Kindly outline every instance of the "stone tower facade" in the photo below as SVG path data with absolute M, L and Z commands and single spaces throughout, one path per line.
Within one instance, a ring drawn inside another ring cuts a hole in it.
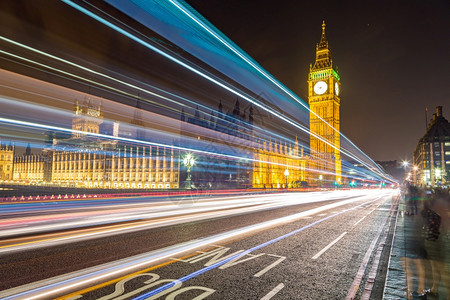
M 311 111 L 310 114 L 310 150 L 311 156 L 310 167 L 317 172 L 311 174 L 312 181 L 320 181 L 320 184 L 330 184 L 334 183 L 341 184 L 340 130 L 340 95 L 341 85 L 340 78 L 334 66 L 325 33 L 325 22 L 322 23 L 322 33 L 320 41 L 316 46 L 316 58 L 314 64 L 310 66 L 310 70 L 308 78 L 308 98 Z
M 72 121 L 72 129 L 78 131 L 86 132 L 90 133 L 99 134 L 99 129 L 100 125 L 103 121 L 103 113 L 100 105 L 95 105 L 92 99 L 86 99 L 83 105 L 80 105 L 77 101 L 74 107 L 75 116 Z M 73 136 L 78 138 L 86 135 L 79 132 L 74 132 Z
M 0 140 L 0 181 L 8 181 L 13 179 L 13 160 L 15 147 L 12 143 L 7 144 Z

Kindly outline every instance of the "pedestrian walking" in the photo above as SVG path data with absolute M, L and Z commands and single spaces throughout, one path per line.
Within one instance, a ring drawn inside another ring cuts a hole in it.
M 424 201 L 424 208 L 421 214 L 423 218 L 424 242 L 425 247 L 432 270 L 432 284 L 431 288 L 427 290 L 427 293 L 434 296 L 438 296 L 439 289 L 440 284 L 443 283 L 447 294 L 447 299 L 450 299 L 449 275 L 448 264 L 446 261 L 446 256 L 450 250 L 448 244 L 448 217 L 450 202 L 450 198 L 448 193 L 440 189 L 436 189 L 433 194 Z M 443 297 L 438 297 L 438 299 L 444 299 Z
M 404 257 L 402 257 L 402 265 L 406 275 L 407 295 L 407 299 L 426 299 L 425 276 L 425 267 L 424 262 L 427 257 L 427 253 L 425 249 L 424 240 L 422 234 L 422 229 L 423 221 L 422 217 L 414 213 L 411 205 L 406 215 L 405 213 L 404 222 L 404 230 L 405 250 Z M 412 198 L 414 189 L 408 187 L 407 197 Z M 417 280 L 417 289 L 414 289 L 414 280 Z

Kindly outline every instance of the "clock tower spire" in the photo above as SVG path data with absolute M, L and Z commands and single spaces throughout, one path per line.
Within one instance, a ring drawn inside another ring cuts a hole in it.
M 316 45 L 316 59 L 314 65 L 311 69 L 310 71 L 321 70 L 321 69 L 332 68 L 332 63 L 331 52 L 328 46 L 328 41 L 327 41 L 325 32 L 326 26 L 325 21 L 323 21 L 322 26 L 322 33 L 321 38 L 319 44 Z
M 314 64 L 311 65 L 308 80 L 308 97 L 310 108 L 310 145 L 312 169 L 316 169 L 317 172 L 313 173 L 312 177 L 316 179 L 320 178 L 321 184 L 341 183 L 340 137 L 340 77 L 337 72 L 333 67 L 331 54 L 325 32 L 326 26 L 325 21 L 322 22 L 322 33 L 320 41 L 316 46 L 316 56 Z

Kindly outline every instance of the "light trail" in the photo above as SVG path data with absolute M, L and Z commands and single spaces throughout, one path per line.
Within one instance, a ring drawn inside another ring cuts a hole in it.
M 112 77 L 88 68 L 82 66 L 66 60 L 22 44 L 3 37 L 0 37 L 3 40 L 26 49 L 70 65 L 103 77 L 121 84 L 124 84 L 128 86 L 142 91 L 161 98 L 167 101 L 171 101 L 180 105 L 180 103 L 156 93 L 151 92 L 147 89 L 143 89 L 135 85 L 130 84 Z M 107 85 L 66 72 L 62 70 L 54 68 L 50 66 L 33 61 L 20 56 L 0 50 L 0 52 L 24 61 L 41 66 L 42 67 L 53 70 L 60 73 L 76 78 L 79 80 L 92 83 L 102 87 L 106 89 L 110 89 L 118 93 L 124 94 L 129 97 L 133 97 L 137 96 Z M 383 174 L 374 169 L 370 166 L 366 164 L 357 157 L 353 156 L 353 158 L 362 163 L 369 170 L 376 173 L 383 178 L 388 181 L 392 181 L 392 179 L 387 177 Z M 343 177 L 351 178 L 355 178 L 360 180 L 364 180 L 364 178 L 357 177 L 343 174 Z M 346 149 L 340 148 L 341 152 L 345 155 L 349 156 Z M 364 177 L 364 172 L 360 175 Z M 269 161 L 265 163 L 271 164 Z M 170 109 L 170 107 L 166 106 L 165 107 Z M 149 100 L 143 99 L 147 102 Z
M 50 129 L 72 133 L 82 133 L 86 135 L 104 138 L 115 140 L 120 139 L 137 144 L 142 144 L 147 142 L 135 139 L 126 139 L 112 136 L 86 132 L 78 131 L 61 127 L 48 127 L 52 125 L 39 124 L 31 122 L 20 121 L 20 120 L 3 119 L 3 121 L 20 125 L 30 126 L 36 128 L 41 128 Z M 55 116 L 58 115 L 58 117 L 62 115 L 69 119 L 71 118 L 73 114 L 62 110 L 57 110 L 51 107 L 44 107 L 33 104 L 21 102 L 14 99 L 10 99 L 0 98 L 0 103 L 13 107 L 18 107 L 13 111 L 22 111 L 26 108 L 33 111 L 41 111 L 45 110 L 46 113 L 54 112 Z M 277 165 L 283 167 L 288 167 L 292 169 L 299 169 L 300 167 L 281 163 L 277 163 L 262 159 L 258 160 L 242 156 L 227 156 L 222 149 L 222 153 L 216 152 L 201 152 L 201 149 L 189 148 L 177 148 L 179 151 L 180 149 L 198 153 L 207 154 L 218 157 L 224 157 L 232 159 L 246 159 L 253 162 L 261 162 L 272 165 Z M 72 147 L 55 145 L 56 150 L 63 146 L 60 150 L 77 152 L 78 148 L 75 146 Z M 248 142 L 248 140 L 233 138 L 233 142 L 237 148 Z M 156 133 L 161 134 L 165 137 L 167 137 L 167 132 L 162 132 L 146 129 L 144 130 L 152 135 Z M 169 148 L 173 146 L 169 144 L 155 143 L 149 142 L 150 144 L 157 145 L 162 145 Z M 96 150 L 95 153 L 110 154 L 114 154 L 107 151 L 101 150 Z M 154 121 L 159 124 L 168 123 L 165 121 L 160 121 L 153 116 Z M 356 174 L 352 177 L 362 180 L 364 179 L 364 173 L 360 173 L 361 177 L 357 177 Z M 222 137 L 219 137 L 219 140 L 227 140 L 227 134 Z M 309 168 L 305 168 L 306 171 L 316 172 L 318 171 Z M 320 172 L 324 174 L 334 175 L 332 172 Z M 48 147 L 46 145 L 39 146 L 37 147 L 42 148 Z M 236 144 L 240 141 L 244 144 Z M 217 147 L 221 148 L 220 142 Z M 215 131 L 211 133 L 217 134 Z M 343 177 L 347 177 L 344 173 Z M 49 118 L 53 120 L 55 118 Z M 206 133 L 202 133 L 203 136 Z
M 112 90 L 117 92 L 122 93 L 128 96 L 136 96 L 123 91 L 100 83 L 62 70 L 25 58 L 5 51 L 0 50 L 0 53 L 2 53 L 33 64 L 70 76 L 71 76 L 80 80 L 92 83 Z M 48 56 L 53 59 L 56 58 L 62 62 L 66 63 L 70 63 L 70 65 L 79 67 L 86 71 L 91 69 L 83 67 L 65 60 L 35 49 L 19 43 L 0 36 L 0 39 L 14 44 L 36 52 Z M 170 100 L 170 99 L 161 95 L 156 94 L 146 90 L 142 90 L 155 96 L 156 95 L 160 97 L 165 100 Z M 95 75 L 101 75 L 109 79 L 115 79 L 101 73 L 96 72 Z M 260 161 L 269 164 L 274 164 L 273 162 L 267 161 Z M 332 175 L 332 173 L 328 172 L 322 172 L 320 173 Z M 290 166 L 281 164 L 279 166 L 288 167 Z M 131 87 L 140 88 L 134 85 L 129 85 Z M 124 83 L 123 81 L 115 80 L 119 83 Z M 226 122 L 230 122 L 225 120 L 224 120 Z M 310 171 L 315 171 L 314 169 Z M 293 166 L 290 167 L 294 168 Z
M 0 123 L 15 125 L 22 127 L 39 129 L 54 130 L 70 133 L 75 133 L 102 138 L 110 140 L 116 140 L 124 142 L 135 143 L 143 145 L 166 147 L 172 149 L 202 154 L 211 156 L 237 160 L 242 160 L 254 162 L 261 162 L 269 164 L 274 164 L 285 167 L 293 167 L 286 164 L 270 162 L 270 161 L 259 160 L 251 158 L 212 152 L 208 151 L 189 148 L 167 144 L 160 143 L 140 140 L 122 137 L 109 136 L 104 134 L 81 131 L 67 128 L 24 121 L 0 117 Z
M 94 267 L 34 283 L 24 286 L 4 291 L 2 295 L 5 299 L 25 299 L 52 298 L 91 286 L 99 282 L 102 282 L 128 274 L 174 257 L 183 255 L 208 246 L 264 230 L 272 227 L 277 226 L 295 221 L 299 219 L 341 206 L 361 201 L 365 202 L 324 218 L 286 234 L 256 246 L 213 265 L 190 274 L 178 279 L 180 281 L 185 281 L 226 263 L 231 260 L 247 254 L 274 243 L 307 229 L 327 220 L 372 202 L 377 201 L 382 197 L 390 195 L 391 191 L 386 191 L 380 196 L 373 200 L 374 195 L 379 195 L 379 191 L 364 191 L 367 193 L 362 193 L 362 191 L 352 191 L 355 197 L 291 215 L 248 226 L 211 236 L 168 247 L 162 249 Z M 165 289 L 170 288 L 170 284 L 145 294 L 139 297 L 147 297 L 158 293 Z
M 212 36 L 228 49 L 230 50 L 249 65 L 284 92 L 292 99 L 305 108 L 342 137 L 370 161 L 380 174 L 384 173 L 378 165 L 367 155 L 346 137 L 319 116 L 309 109 L 302 100 L 274 78 L 254 61 L 244 52 L 232 42 L 211 25 L 204 21 L 197 12 L 187 4 L 176 0 L 170 0 L 169 2 L 191 20 Z M 152 12 L 158 11 L 158 16 L 165 15 L 167 18 L 168 12 L 156 9 L 157 5 L 164 7 L 164 10 L 171 11 L 166 2 L 138 1 L 134 0 L 133 3 L 147 13 L 152 14 Z M 113 1 L 107 0 L 108 3 L 124 12 L 132 18 L 137 18 L 128 10 L 129 6 L 125 3 L 121 3 Z M 152 25 L 144 20 L 140 20 L 140 21 L 154 31 L 156 27 Z M 196 56 L 203 60 L 203 61 L 212 65 L 211 61 L 205 59 L 199 55 Z M 171 36 L 163 35 L 171 41 Z M 190 47 L 190 53 L 195 51 Z M 364 165 L 370 169 L 370 167 L 361 161 Z M 174 18 L 179 18 L 176 16 L 171 16 Z M 161 34 L 161 31 L 155 30 Z M 215 49 L 220 50 L 217 46 Z M 120 22 L 116 18 L 115 21 Z M 209 51 L 207 48 L 203 50 Z M 348 155 L 345 151 L 344 155 Z M 389 181 L 393 180 L 391 177 Z M 187 29 L 186 32 L 190 33 Z
M 60 0 L 62 1 L 103 24 L 146 47 L 155 52 L 174 62 L 226 90 L 236 95 L 269 113 L 281 120 L 314 137 L 325 143 L 334 149 L 339 151 L 345 155 L 356 160 L 365 166 L 370 170 L 372 168 L 368 164 L 347 150 L 339 148 L 335 145 L 317 134 L 310 132 L 308 128 L 284 116 L 279 114 L 247 95 L 219 81 L 219 79 L 214 78 L 198 70 L 177 58 L 157 48 L 138 37 L 126 31 L 114 24 L 75 3 L 70 0 Z M 388 177 L 379 170 L 374 172 L 391 183 L 392 179 Z
M 91 74 L 100 76 L 106 79 L 111 80 L 117 83 L 122 84 L 161 99 L 181 106 L 186 106 L 182 103 L 157 93 L 152 92 L 147 89 L 144 89 L 140 87 L 115 78 L 105 74 L 58 57 L 53 55 L 1 36 L 0 35 L 0 40 L 10 43 L 14 45 L 36 53 L 57 61 L 61 62 L 80 69 L 83 71 L 90 72 Z M 108 90 L 108 89 L 118 94 L 120 94 L 132 99 L 138 98 L 143 101 L 160 106 L 166 109 L 174 111 L 171 107 L 151 100 L 142 98 L 135 94 L 131 94 L 127 92 L 99 82 L 70 73 L 66 71 L 52 67 L 24 57 L 8 52 L 0 50 L 0 52 L 6 55 L 44 68 L 50 70 L 69 76 L 68 79 L 72 77 L 82 82 L 86 82 Z M 158 90 L 161 93 L 165 93 L 182 101 L 188 102 L 193 105 L 197 105 L 205 110 L 211 110 L 211 108 L 189 99 L 161 89 L 141 81 L 139 83 L 149 88 Z M 253 129 L 267 133 L 267 131 L 252 124 Z M 284 140 L 288 140 L 284 137 L 280 136 L 273 132 L 270 132 L 271 135 L 275 135 Z M 234 124 L 226 119 L 225 119 L 221 120 L 227 124 Z M 226 115 L 217 111 L 215 112 L 224 116 Z M 176 112 L 180 112 L 178 109 Z
M 135 197 L 123 203 L 116 204 L 109 202 L 105 205 L 92 201 L 83 201 L 78 207 L 84 211 L 76 212 L 75 207 L 67 207 L 67 203 L 63 205 L 55 205 L 52 209 L 52 215 L 46 207 L 40 209 L 47 213 L 42 216 L 30 216 L 0 220 L 0 236 L 6 240 L 0 241 L 0 253 L 31 249 L 102 237 L 178 224 L 260 211 L 301 204 L 323 202 L 345 197 L 363 194 L 367 192 L 341 191 L 336 193 L 323 192 L 279 194 L 252 195 L 200 198 L 192 201 L 182 200 L 176 206 L 177 197 L 173 197 L 171 201 L 163 200 L 147 203 L 133 203 L 140 199 L 150 199 L 146 197 Z M 43 235 L 17 239 L 13 237 L 30 234 L 41 234 Z M 0 206 L 0 215 L 11 214 L 11 210 L 3 210 Z M 43 233 L 63 230 L 72 230 L 69 232 L 50 234 Z M 89 229 L 92 226 L 103 226 Z M 126 222 L 134 222 L 127 224 L 122 224 Z

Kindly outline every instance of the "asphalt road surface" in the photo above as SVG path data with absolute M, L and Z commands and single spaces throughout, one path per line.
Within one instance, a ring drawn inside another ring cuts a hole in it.
M 213 196 L 200 199 L 131 199 L 112 201 L 108 199 L 89 202 L 72 202 L 52 203 L 30 205 L 26 208 L 11 205 L 0 208 L 0 232 L 4 238 L 0 241 L 1 269 L 0 297 L 8 299 L 46 299 L 60 297 L 64 299 L 311 299 L 379 299 L 383 288 L 386 259 L 389 242 L 389 229 L 393 224 L 396 212 L 395 190 L 354 190 L 258 195 Z

